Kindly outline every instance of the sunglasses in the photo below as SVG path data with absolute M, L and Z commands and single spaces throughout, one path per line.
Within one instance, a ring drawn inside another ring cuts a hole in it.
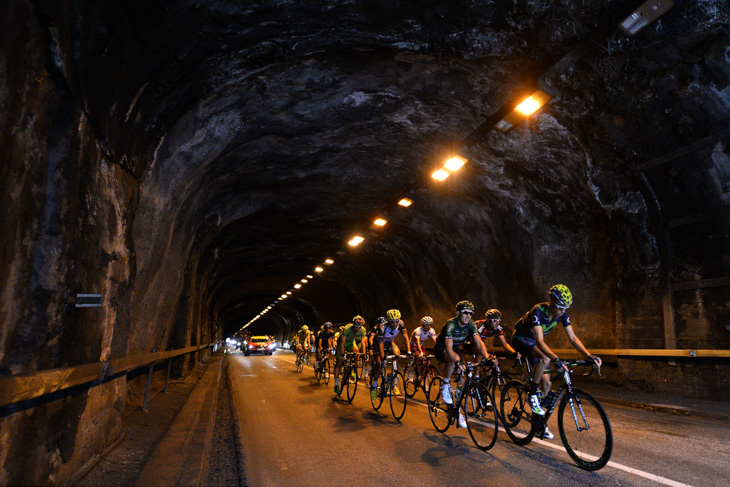
M 461 314 L 467 315 L 471 315 L 470 316 L 474 314 L 474 312 L 472 311 L 463 310 L 462 309 Z

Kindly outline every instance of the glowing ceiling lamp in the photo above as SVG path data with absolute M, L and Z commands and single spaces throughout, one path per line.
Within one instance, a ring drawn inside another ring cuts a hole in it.
M 443 169 L 439 169 L 432 174 L 432 178 L 441 181 L 445 180 L 450 175 L 449 172 Z
M 293 294 L 292 293 L 291 291 L 288 291 L 284 294 L 289 295 Z
M 459 169 L 467 163 L 468 159 L 458 155 L 456 155 L 447 160 L 444 167 L 453 173 Z
M 354 247 L 358 245 L 364 241 L 364 238 L 360 236 L 354 236 L 348 243 L 349 245 Z
M 672 0 L 649 0 L 643 4 L 630 15 L 619 23 L 619 27 L 623 32 L 629 36 L 633 36 L 655 21 L 666 12 L 673 7 L 674 3 Z
M 332 265 L 334 262 L 334 260 L 328 258 L 328 259 L 325 260 L 325 264 L 330 265 Z
M 398 203 L 400 206 L 407 207 L 411 206 L 413 202 L 411 199 L 407 198 L 402 198 Z
M 319 267 L 314 268 L 315 272 L 319 273 L 323 272 L 324 269 L 323 268 L 318 266 Z
M 306 279 L 301 279 L 300 282 L 302 283 L 306 283 L 309 281 Z
M 387 222 L 388 221 L 382 218 L 377 218 L 374 222 L 373 221 L 374 225 L 381 227 L 385 225 L 386 225 Z
M 301 284 L 298 283 L 293 286 L 295 287 L 293 288 L 298 289 L 302 287 Z
M 313 276 L 311 275 L 307 275 L 308 280 L 309 279 L 313 279 Z
M 517 105 L 514 110 L 510 112 L 501 120 L 496 124 L 495 128 L 505 133 L 534 113 L 548 102 L 552 97 L 541 90 L 537 90 L 532 94 Z

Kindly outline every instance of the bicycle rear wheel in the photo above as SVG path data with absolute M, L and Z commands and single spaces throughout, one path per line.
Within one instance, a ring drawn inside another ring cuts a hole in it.
M 532 422 L 532 412 L 529 404 L 528 393 L 524 384 L 520 381 L 515 380 L 507 383 L 502 391 L 502 395 L 500 401 L 500 416 L 505 427 L 506 432 L 513 442 L 519 445 L 526 445 L 531 441 L 535 434 Z
M 561 440 L 572 460 L 580 467 L 590 471 L 597 470 L 605 466 L 609 460 L 612 452 L 613 441 L 611 425 L 604 410 L 598 401 L 588 393 L 578 389 L 573 389 L 572 406 L 568 393 L 562 398 L 558 413 L 558 423 Z
M 303 369 L 303 360 L 301 356 L 298 356 L 296 360 L 296 371 L 299 373 L 301 373 Z
M 465 398 L 466 404 L 466 417 L 468 430 L 471 437 L 478 448 L 482 450 L 488 450 L 495 444 L 498 432 L 498 417 L 493 398 L 488 389 L 481 383 L 476 383 L 471 386 L 469 393 Z
M 347 397 L 349 404 L 353 401 L 357 389 L 358 381 L 356 377 L 353 379 L 352 375 L 355 370 L 355 365 L 346 368 L 346 373 L 345 377 L 347 378 Z
M 321 375 L 324 380 L 325 384 L 327 385 L 329 384 L 330 376 L 330 368 L 329 359 L 323 359 L 321 367 L 322 365 Z
M 321 367 L 317 367 L 316 363 L 313 369 L 314 375 L 314 376 L 318 383 L 319 383 L 322 377 L 321 363 L 320 366 Z
M 391 412 L 392 412 L 394 418 L 399 421 L 403 416 L 405 412 L 407 403 L 406 386 L 403 374 L 399 372 L 393 372 L 389 391 Z
M 438 376 L 438 371 L 433 365 L 429 365 L 426 369 L 425 375 L 421 379 L 421 384 L 423 388 L 425 396 L 428 398 L 430 385 L 433 379 Z
M 429 393 L 427 396 L 427 401 L 430 418 L 436 430 L 440 432 L 444 432 L 448 429 L 450 425 L 449 410 L 450 406 L 444 403 L 441 394 L 441 389 L 443 385 L 443 379 L 437 376 L 433 378 L 429 386 Z

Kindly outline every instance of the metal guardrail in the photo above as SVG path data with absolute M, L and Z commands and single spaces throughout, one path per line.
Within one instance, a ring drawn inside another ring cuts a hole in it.
M 677 357 L 700 358 L 730 358 L 730 350 L 690 349 L 596 349 L 590 348 L 589 351 L 593 354 L 600 356 L 622 356 L 645 357 L 658 357 L 673 358 Z M 570 358 L 583 356 L 576 349 L 558 349 L 550 348 L 553 352 L 562 357 Z M 497 351 L 505 351 L 500 347 L 487 347 L 490 353 Z
M 156 362 L 200 351 L 214 346 L 216 342 L 174 350 L 155 352 L 139 355 L 114 359 L 91 364 L 62 368 L 51 369 L 4 377 L 0 377 L 0 407 L 35 398 L 83 384 L 103 380 L 107 377 L 129 371 L 140 367 L 149 365 L 151 370 Z M 146 405 L 147 393 L 144 401 Z

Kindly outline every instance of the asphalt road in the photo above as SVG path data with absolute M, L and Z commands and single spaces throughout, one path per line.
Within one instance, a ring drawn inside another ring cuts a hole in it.
M 385 402 L 379 412 L 373 410 L 364 383 L 360 383 L 353 404 L 335 397 L 332 385 L 317 384 L 310 366 L 300 374 L 295 372 L 293 354 L 283 351 L 271 356 L 229 355 L 234 407 L 238 418 L 247 479 L 252 486 L 405 485 L 526 485 L 559 486 L 571 485 L 610 486 L 663 485 L 730 486 L 730 426 L 719 420 L 669 414 L 604 404 L 614 432 L 614 446 L 610 464 L 596 472 L 587 472 L 574 465 L 561 445 L 554 416 L 549 425 L 557 438 L 549 441 L 536 440 L 524 447 L 514 445 L 501 428 L 496 445 L 487 452 L 477 450 L 466 430 L 451 427 L 445 434 L 437 433 L 431 424 L 423 395 L 419 392 L 409 404 L 401 423 L 393 419 Z

